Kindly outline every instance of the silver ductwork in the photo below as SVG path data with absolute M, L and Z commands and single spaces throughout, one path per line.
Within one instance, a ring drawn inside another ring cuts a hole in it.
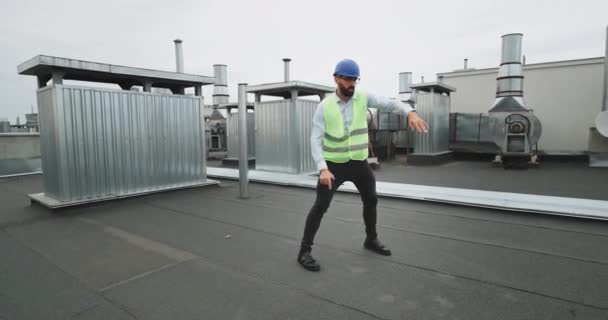
M 497 79 L 497 91 L 494 106 L 489 112 L 504 112 L 527 111 L 523 97 L 523 77 L 521 60 L 522 48 L 522 39 L 523 35 L 520 33 L 515 33 L 502 36 L 502 56 Z
M 284 82 L 289 82 L 290 80 L 290 63 L 291 59 L 289 58 L 285 58 L 283 59 L 284 63 Z
M 176 72 L 179 73 L 184 73 L 183 51 L 182 46 L 182 40 L 178 39 L 174 39 L 175 46 L 176 64 Z
M 227 84 L 227 66 L 222 64 L 217 64 L 213 66 L 214 68 L 214 79 L 215 77 L 214 86 L 212 100 L 213 105 L 227 104 L 229 101 L 229 96 Z
M 399 99 L 403 102 L 410 102 L 412 97 L 412 91 L 411 87 L 412 83 L 412 72 L 403 72 L 399 73 Z
M 492 139 L 500 150 L 500 158 L 531 157 L 531 162 L 535 163 L 534 153 L 541 134 L 542 128 L 540 121 L 531 111 L 526 108 L 524 97 L 522 63 L 521 65 L 523 35 L 519 32 L 502 36 L 502 55 L 497 80 L 497 87 L 495 103 L 489 111 L 490 125 L 493 130 L 493 135 Z

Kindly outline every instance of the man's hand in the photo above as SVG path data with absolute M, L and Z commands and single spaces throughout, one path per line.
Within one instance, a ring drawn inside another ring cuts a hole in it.
M 332 190 L 332 181 L 335 180 L 335 179 L 332 173 L 327 169 L 322 169 L 320 175 L 320 184 L 328 186 L 329 190 Z
M 424 133 L 428 132 L 428 126 L 426 122 L 421 118 L 420 118 L 416 112 L 409 112 L 408 115 L 408 121 L 409 127 L 414 129 L 415 130 L 419 133 Z

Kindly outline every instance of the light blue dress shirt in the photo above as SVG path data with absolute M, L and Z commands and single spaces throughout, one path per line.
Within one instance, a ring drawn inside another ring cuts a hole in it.
M 323 154 L 323 140 L 325 128 L 324 113 L 323 108 L 327 98 L 320 102 L 313 117 L 313 125 L 311 131 L 311 153 L 319 171 L 327 167 Z M 367 93 L 368 101 L 368 108 L 376 108 L 381 111 L 397 112 L 405 116 L 414 109 L 411 106 L 396 99 L 391 99 L 373 94 Z M 353 100 L 352 96 L 348 101 L 343 101 L 334 93 L 331 95 L 335 96 L 342 115 L 346 132 L 349 132 L 353 114 Z

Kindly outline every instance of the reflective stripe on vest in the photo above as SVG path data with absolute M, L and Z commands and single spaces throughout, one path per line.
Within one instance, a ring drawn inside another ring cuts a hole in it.
M 353 97 L 353 117 L 350 132 L 345 132 L 343 116 L 337 101 L 337 95 L 329 95 L 324 102 L 324 113 L 325 131 L 323 143 L 324 160 L 338 163 L 344 163 L 350 160 L 365 160 L 368 156 L 368 146 L 367 107 L 367 95 L 362 92 L 356 91 Z

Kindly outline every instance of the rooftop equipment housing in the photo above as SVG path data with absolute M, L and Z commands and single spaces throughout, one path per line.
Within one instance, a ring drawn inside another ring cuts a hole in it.
M 317 101 L 301 99 L 306 96 L 319 96 L 322 100 L 326 94 L 332 93 L 336 90 L 331 87 L 299 81 L 289 81 L 284 82 L 247 86 L 247 92 L 255 95 L 255 146 L 256 170 L 296 174 L 316 172 L 316 165 L 313 160 L 310 151 L 310 139 L 313 115 L 318 105 Z M 261 96 L 281 97 L 285 100 L 262 101 Z
M 414 90 L 416 112 L 427 122 L 429 129 L 426 134 L 420 134 L 416 132 L 412 132 L 412 136 L 414 152 L 408 156 L 408 163 L 417 164 L 437 164 L 451 159 L 452 152 L 449 150 L 450 100 L 450 94 L 457 89 L 439 82 L 417 84 L 409 87 Z
M 531 163 L 535 164 L 535 146 L 540 137 L 542 128 L 540 120 L 526 106 L 523 94 L 523 77 L 521 60 L 522 44 L 522 33 L 517 33 L 502 35 L 502 55 L 497 82 L 497 91 L 494 105 L 489 111 L 490 122 L 493 129 L 492 136 L 494 142 L 500 150 L 495 161 L 508 165 L 504 160 L 514 160 L 520 162 L 519 158 L 531 158 Z
M 32 200 L 52 208 L 113 199 L 160 191 L 211 184 L 206 175 L 205 142 L 205 126 L 203 116 L 202 86 L 215 83 L 213 78 L 187 74 L 120 66 L 72 59 L 46 56 L 38 56 L 18 66 L 19 74 L 37 76 L 39 87 L 37 91 L 44 186 L 44 193 L 30 195 Z M 115 83 L 125 90 L 87 87 L 63 84 L 63 79 L 111 83 Z M 153 86 L 170 89 L 174 92 L 182 92 L 187 87 L 195 87 L 196 96 L 156 94 L 150 92 Z M 145 92 L 129 91 L 132 85 L 142 85 Z

